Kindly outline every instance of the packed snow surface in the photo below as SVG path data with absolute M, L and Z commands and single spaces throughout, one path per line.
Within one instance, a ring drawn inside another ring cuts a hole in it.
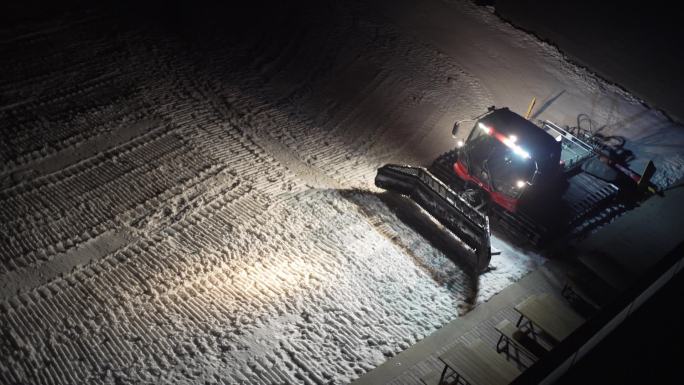
M 520 85 L 507 74 L 544 70 L 523 81 L 532 88 L 551 92 L 563 84 L 571 101 L 589 93 L 597 101 L 589 108 L 568 101 L 567 105 L 588 116 L 611 133 L 625 136 L 640 160 L 652 154 L 659 167 L 658 181 L 662 186 L 682 176 L 682 131 L 616 87 L 564 61 L 561 54 L 470 4 L 425 3 L 416 15 L 399 17 L 382 6 L 375 10 L 348 1 L 296 9 L 278 8 L 236 33 L 211 15 L 189 13 L 188 18 L 208 18 L 191 31 L 168 30 L 168 24 L 83 10 L 54 20 L 0 30 L 0 220 L 0 383 L 72 384 L 77 383 L 265 384 L 350 382 L 525 275 L 544 261 L 493 238 L 494 247 L 503 252 L 492 259 L 492 269 L 478 278 L 461 267 L 458 256 L 431 241 L 399 217 L 373 183 L 376 167 L 389 162 L 425 165 L 455 144 L 449 132 L 454 120 L 475 116 L 494 103 L 520 110 L 531 89 L 520 86 L 522 98 L 510 99 Z M 432 18 L 433 26 L 471 28 L 471 34 L 443 36 L 418 28 L 411 17 Z M 440 46 L 449 40 L 474 45 L 474 32 L 494 48 L 452 53 Z M 453 19 L 444 25 L 445 8 Z

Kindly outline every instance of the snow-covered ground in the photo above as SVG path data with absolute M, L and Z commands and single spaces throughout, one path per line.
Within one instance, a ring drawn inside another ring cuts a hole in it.
M 425 164 L 455 145 L 449 131 L 454 120 L 474 116 L 493 103 L 523 110 L 532 94 L 545 97 L 557 93 L 559 84 L 567 91 L 543 113 L 565 125 L 574 113 L 585 113 L 607 129 L 633 139 L 630 144 L 641 157 L 656 148 L 660 184 L 680 177 L 683 162 L 680 130 L 620 90 L 567 63 L 556 50 L 500 22 L 487 11 L 468 4 L 424 3 L 414 15 L 396 15 L 394 7 L 375 9 L 351 1 L 278 9 L 233 35 L 215 14 L 191 31 L 170 30 L 167 24 L 88 11 L 0 32 L 0 159 L 0 383 L 70 384 L 75 383 L 348 383 L 543 264 L 543 258 L 521 252 L 494 237 L 493 245 L 503 253 L 493 258 L 492 269 L 478 278 L 468 274 L 451 254 L 399 219 L 372 182 L 377 166 L 389 162 Z M 437 28 L 456 28 L 447 36 L 414 26 L 424 16 Z M 452 43 L 480 49 L 449 52 Z M 659 123 L 647 131 L 644 121 Z M 566 104 L 579 110 L 560 110 Z

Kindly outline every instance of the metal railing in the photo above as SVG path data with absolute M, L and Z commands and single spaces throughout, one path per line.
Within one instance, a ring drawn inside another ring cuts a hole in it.
M 593 155 L 594 148 L 592 146 L 563 128 L 549 121 L 544 121 L 541 128 L 561 143 L 562 150 L 561 157 L 565 164 L 566 169 L 573 167 L 583 160 Z

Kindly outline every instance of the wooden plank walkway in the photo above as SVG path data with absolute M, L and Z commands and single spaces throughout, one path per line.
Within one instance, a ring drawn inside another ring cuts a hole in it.
M 548 293 L 564 301 L 560 295 L 563 284 L 562 267 L 551 261 L 499 293 L 487 302 L 479 305 L 472 311 L 454 320 L 438 331 L 355 381 L 352 385 L 378 384 L 397 385 L 423 385 L 420 378 L 435 370 L 441 371 L 444 367 L 437 357 L 459 342 L 469 344 L 478 338 L 494 351 L 500 335 L 494 326 L 505 318 L 515 324 L 520 314 L 513 309 L 515 305 L 529 296 L 535 294 Z M 515 355 L 515 349 L 511 348 L 509 357 L 505 352 L 499 353 L 515 366 L 522 371 L 533 362 L 523 354 Z M 541 345 L 550 346 L 541 337 L 535 336 Z M 439 341 L 436 347 L 435 341 L 428 341 L 432 339 Z
M 517 320 L 518 313 L 511 308 L 507 308 L 499 311 L 492 317 L 477 325 L 474 329 L 455 339 L 451 342 L 433 353 L 424 360 L 399 375 L 399 376 L 387 383 L 389 385 L 423 385 L 419 378 L 430 372 L 436 370 L 441 371 L 444 367 L 437 357 L 455 345 L 456 343 L 463 342 L 468 344 L 479 338 L 489 347 L 495 350 L 499 335 L 494 326 L 503 319 L 507 319 L 513 322 Z M 527 366 L 532 365 L 530 359 L 523 355 L 517 357 L 513 354 L 508 358 L 504 352 L 500 354 L 507 359 L 522 371 Z

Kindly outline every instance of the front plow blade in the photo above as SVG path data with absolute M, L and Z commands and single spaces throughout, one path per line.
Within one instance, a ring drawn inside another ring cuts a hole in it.
M 421 167 L 403 166 L 389 164 L 379 168 L 375 180 L 375 185 L 381 188 L 399 193 L 410 198 L 447 228 L 455 235 L 475 251 L 469 262 L 479 273 L 486 270 L 491 259 L 491 247 L 489 221 L 488 217 L 468 203 L 427 170 Z

